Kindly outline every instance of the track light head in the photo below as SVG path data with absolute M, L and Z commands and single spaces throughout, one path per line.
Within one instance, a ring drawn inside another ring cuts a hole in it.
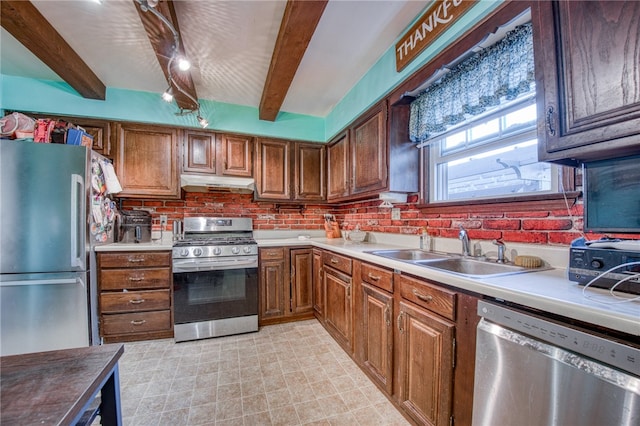
M 173 101 L 174 96 L 173 96 L 171 87 L 170 87 L 162 94 L 162 98 L 165 102 L 170 103 Z
M 208 120 L 207 120 L 199 115 L 197 115 L 197 119 L 201 127 L 204 128 L 208 127 L 209 123 Z
M 178 66 L 181 71 L 186 71 L 190 69 L 191 65 L 190 61 L 184 57 L 179 57 L 178 60 Z

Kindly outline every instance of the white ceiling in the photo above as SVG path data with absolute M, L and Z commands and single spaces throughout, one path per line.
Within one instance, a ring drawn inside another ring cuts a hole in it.
M 193 63 L 192 74 L 198 98 L 258 108 L 286 1 L 194 0 L 173 0 L 186 52 Z M 389 0 L 369 1 L 330 0 L 324 12 L 282 106 L 281 111 L 324 117 L 396 40 L 404 30 L 429 2 L 410 0 Z M 38 0 L 33 2 L 37 8 L 102 81 L 108 87 L 161 93 L 168 87 L 132 0 L 106 0 L 101 4 L 88 0 Z M 57 81 L 61 79 L 2 28 L 0 35 L 0 73 L 14 75 Z

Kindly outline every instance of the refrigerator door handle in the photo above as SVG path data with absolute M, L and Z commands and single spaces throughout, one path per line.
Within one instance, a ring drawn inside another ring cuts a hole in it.
M 82 279 L 76 278 L 70 278 L 68 279 L 53 279 L 49 280 L 45 279 L 41 280 L 0 281 L 0 287 L 26 286 L 37 285 L 53 285 L 70 284 L 74 284 L 79 283 L 84 287 L 85 285 Z
M 71 174 L 71 206 L 70 213 L 71 226 L 70 228 L 72 233 L 70 241 L 71 245 L 71 267 L 76 266 L 85 269 L 84 253 L 78 252 L 83 245 L 82 240 L 84 237 L 82 231 L 83 227 L 86 226 L 79 216 L 82 211 L 82 202 L 85 192 L 84 183 L 84 179 L 81 175 L 75 174 Z

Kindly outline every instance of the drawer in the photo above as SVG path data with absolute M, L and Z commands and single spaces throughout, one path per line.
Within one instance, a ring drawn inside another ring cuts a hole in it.
M 100 270 L 99 279 L 100 291 L 111 290 L 165 288 L 170 288 L 172 275 L 169 268 L 141 268 L 137 269 L 106 269 Z
M 170 290 L 165 290 L 135 291 L 124 292 L 100 293 L 100 313 L 114 313 L 157 310 L 170 309 L 171 299 L 170 294 Z
M 396 284 L 400 289 L 401 296 L 406 299 L 431 311 L 451 320 L 455 320 L 455 315 L 456 293 L 427 283 L 423 281 L 401 275 L 396 275 Z
M 285 247 L 274 247 L 272 248 L 259 248 L 259 256 L 260 260 L 279 260 L 285 258 Z
M 170 310 L 164 310 L 160 311 L 142 312 L 136 313 L 101 315 L 102 323 L 102 329 L 103 335 L 110 335 L 171 330 L 172 327 Z
M 368 264 L 362 263 L 361 268 L 361 280 L 377 287 L 392 293 L 393 291 L 393 272 L 389 270 Z
M 98 253 L 97 259 L 99 268 L 123 268 L 154 267 L 171 267 L 172 253 L 169 251 L 154 251 L 152 252 L 114 252 L 108 253 L 104 252 Z
M 336 269 L 345 273 L 351 275 L 352 271 L 352 262 L 351 258 L 333 253 L 334 252 L 323 251 L 323 263 L 326 265 Z

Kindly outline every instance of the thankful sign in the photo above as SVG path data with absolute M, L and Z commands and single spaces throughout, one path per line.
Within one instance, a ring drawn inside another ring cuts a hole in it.
M 434 3 L 409 30 L 405 33 L 396 45 L 396 68 L 398 72 L 406 66 L 443 32 L 447 29 L 478 1 L 476 0 L 436 0 Z

